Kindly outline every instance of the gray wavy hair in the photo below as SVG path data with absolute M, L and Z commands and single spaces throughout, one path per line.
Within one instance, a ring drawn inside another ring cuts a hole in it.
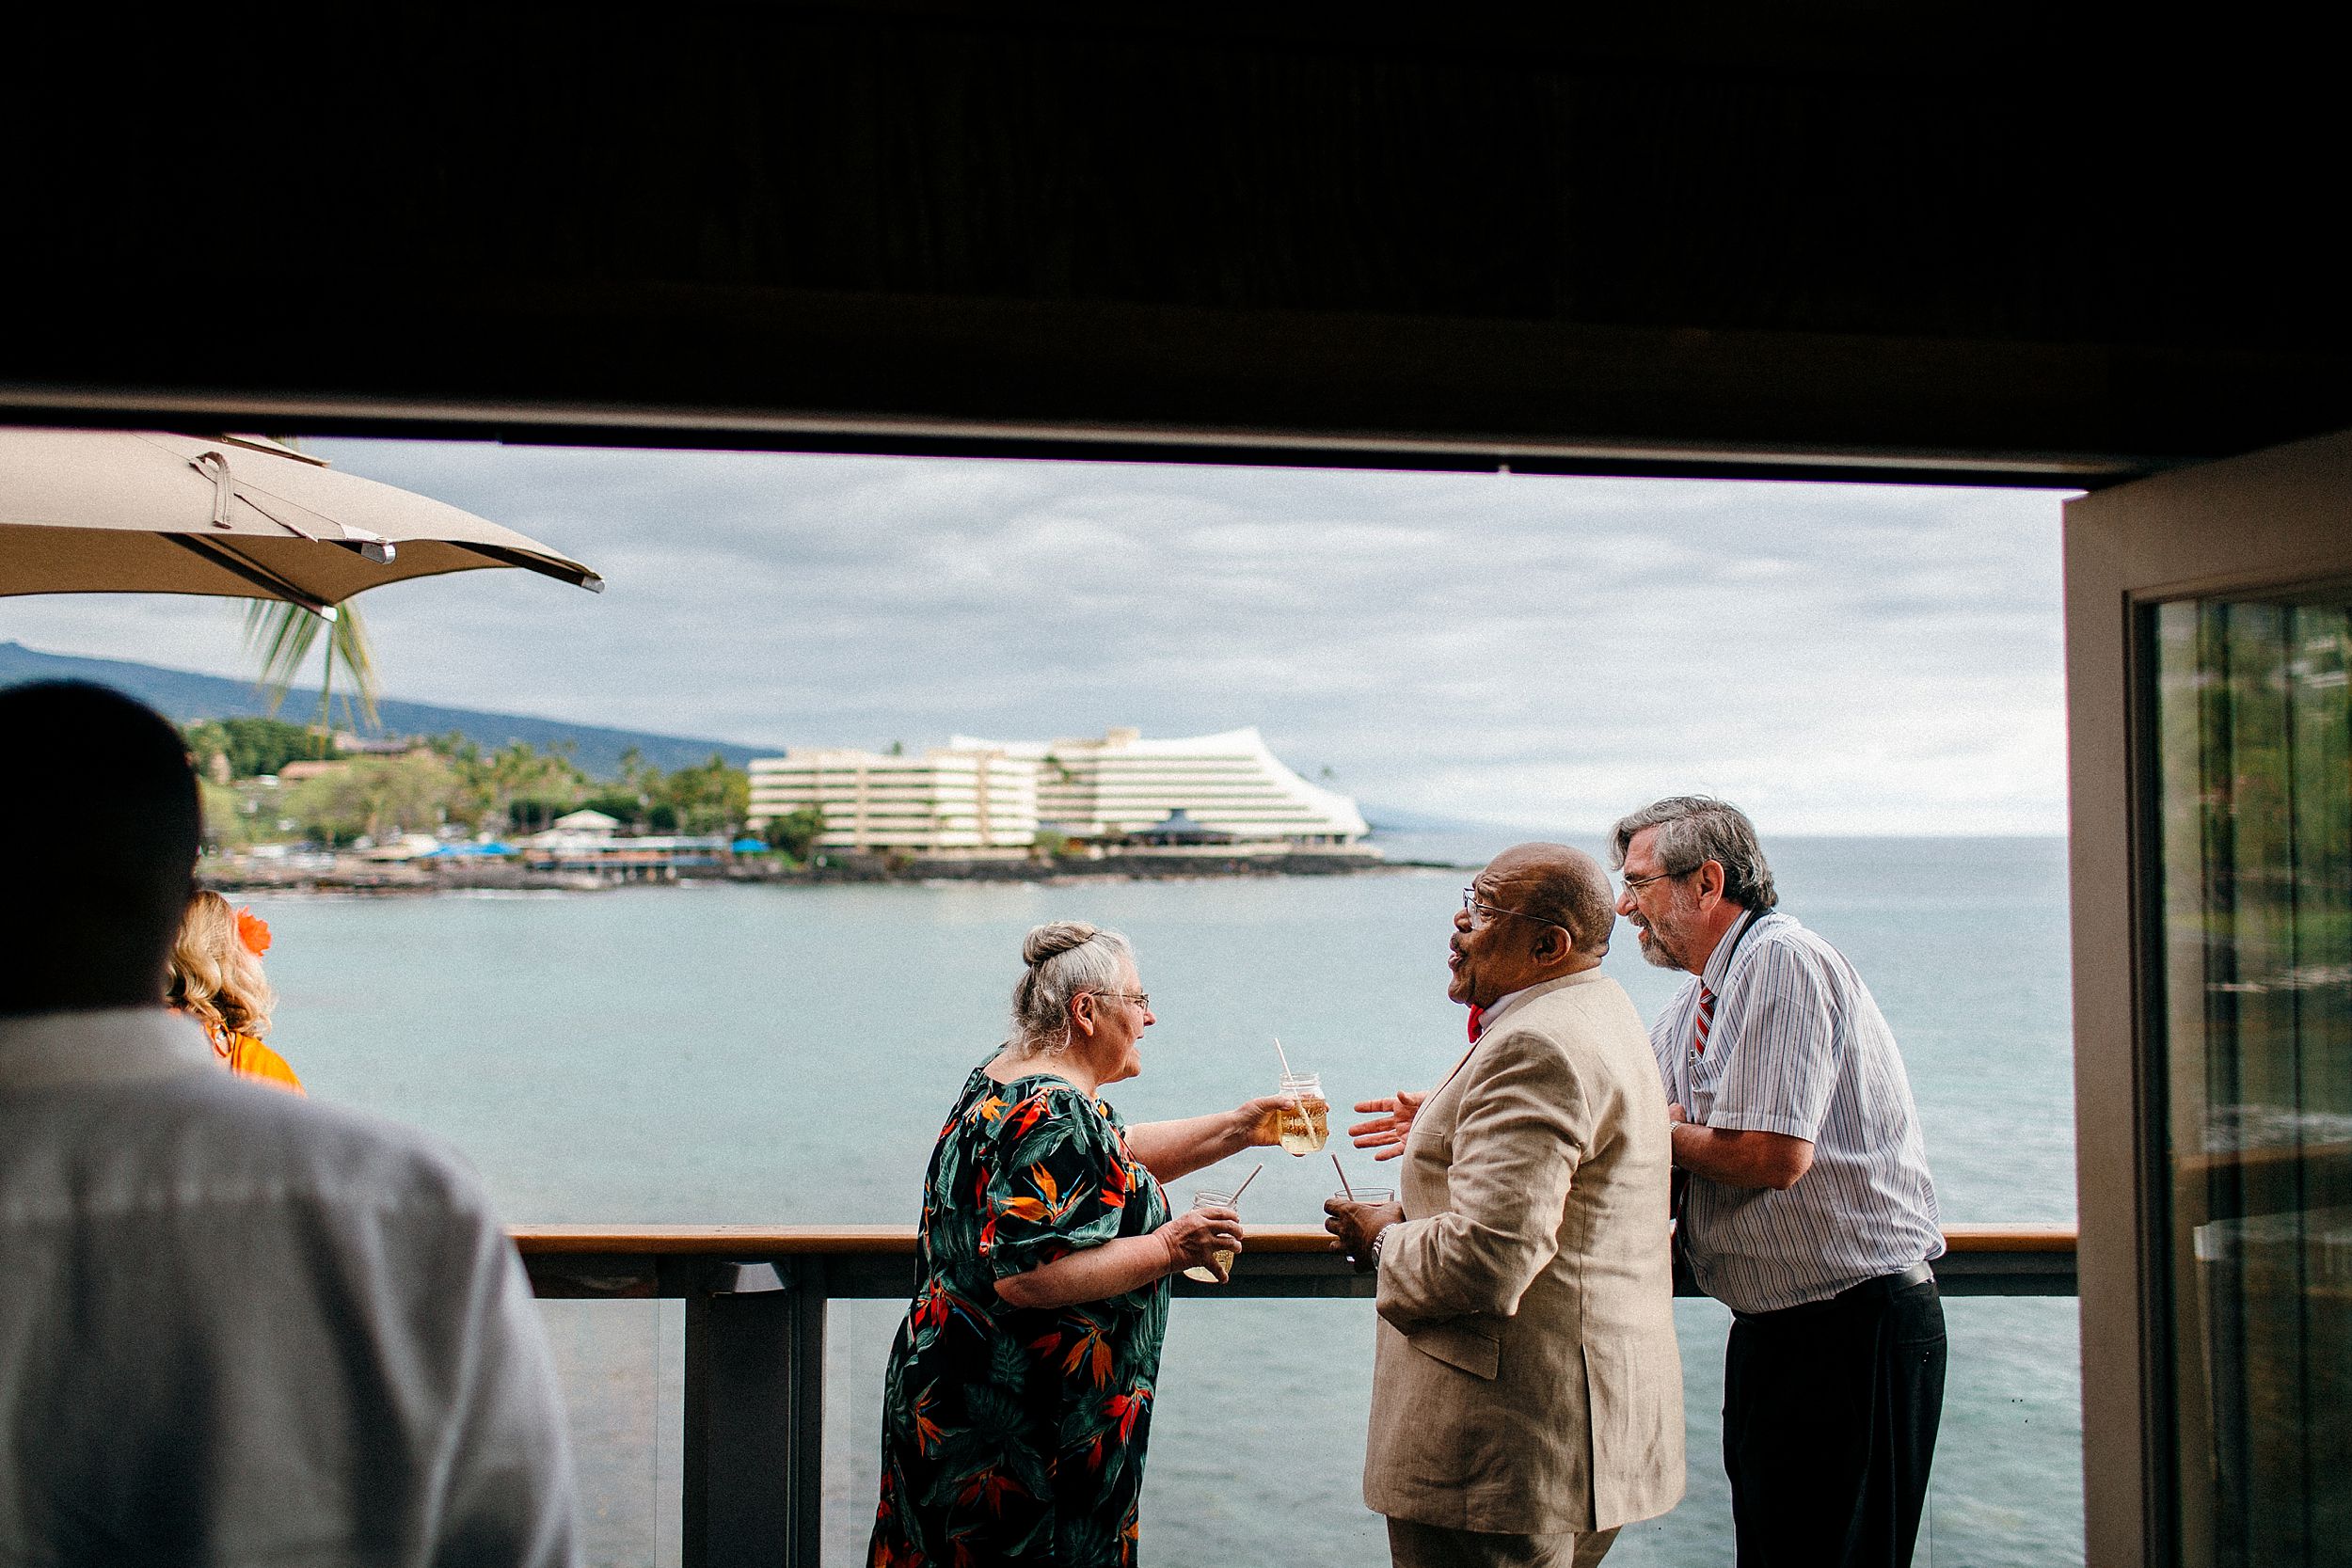
M 1013 1041 L 1027 1050 L 1055 1053 L 1071 1044 L 1069 1007 L 1078 994 L 1117 992 L 1122 989 L 1124 969 L 1135 963 L 1133 946 L 1122 934 L 1083 922 L 1062 921 L 1037 926 L 1026 934 L 1021 951 L 1027 969 L 1012 993 Z
M 1613 868 L 1622 869 L 1631 839 L 1648 828 L 1659 830 L 1653 843 L 1661 869 L 1670 875 L 1684 875 L 1709 859 L 1724 867 L 1724 897 L 1752 911 L 1766 911 L 1775 908 L 1778 900 L 1772 873 L 1751 820 L 1737 806 L 1710 797 L 1687 796 L 1663 799 L 1617 821 L 1613 832 L 1611 862 Z

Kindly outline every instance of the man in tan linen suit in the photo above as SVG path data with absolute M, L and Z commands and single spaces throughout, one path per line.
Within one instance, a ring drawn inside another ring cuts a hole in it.
M 1614 918 L 1609 879 L 1592 858 L 1565 846 L 1532 844 L 1505 851 L 1471 883 L 1451 942 L 1449 995 L 1471 1008 L 1472 1046 L 1437 1091 L 1360 1105 L 1391 1116 L 1355 1128 L 1357 1145 L 1403 1152 L 1402 1205 L 1330 1204 L 1327 1227 L 1359 1267 L 1377 1268 L 1379 1325 L 1364 1491 L 1368 1506 L 1388 1517 L 1392 1559 L 1399 1568 L 1597 1564 L 1623 1525 L 1666 1512 L 1684 1492 L 1681 1370 L 1674 1328 L 1668 1235 L 1670 1150 L 1666 1107 L 1646 1029 L 1621 988 L 1598 971 Z

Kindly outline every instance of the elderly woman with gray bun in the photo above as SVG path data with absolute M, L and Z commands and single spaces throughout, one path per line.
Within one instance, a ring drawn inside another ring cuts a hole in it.
M 970 1075 L 935 1145 L 926 1177 L 916 1291 L 888 1362 L 883 1401 L 882 1497 L 868 1559 L 873 1568 L 962 1562 L 1083 1567 L 1134 1562 L 1140 1482 L 1172 1274 L 1243 1248 L 1243 1229 L 1231 1208 L 1204 1208 L 1171 1217 L 1159 1184 L 1278 1137 L 1279 1096 L 1186 1120 L 1127 1126 L 1098 1092 L 1142 1070 L 1137 1042 L 1154 1020 L 1126 939 L 1081 922 L 1038 926 L 1023 943 L 1026 971 L 1013 992 L 1013 1037 Z

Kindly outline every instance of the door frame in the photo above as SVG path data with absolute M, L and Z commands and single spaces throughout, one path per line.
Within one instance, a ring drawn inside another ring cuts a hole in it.
M 2130 1568 L 2176 1562 L 2165 1187 L 2157 901 L 2161 895 L 2154 809 L 2153 673 L 2145 609 L 2164 601 L 2352 578 L 2352 431 L 2130 483 L 2067 502 L 2064 513 L 2065 622 L 2070 759 L 2070 859 L 2087 1568 Z

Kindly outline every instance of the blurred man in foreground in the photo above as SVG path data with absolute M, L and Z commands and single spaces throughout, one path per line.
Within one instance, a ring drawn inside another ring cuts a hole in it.
M 1666 1239 L 1669 1167 L 1666 1107 L 1639 1017 L 1623 990 L 1598 969 L 1614 923 L 1607 877 L 1590 856 L 1565 846 L 1530 843 L 1499 855 L 1467 889 L 1449 946 L 1450 998 L 1469 1007 L 1470 1050 L 1425 1099 L 1399 1096 L 1389 1120 L 1356 1129 L 1359 1148 L 1405 1144 L 1401 1206 L 1331 1201 L 1327 1226 L 1359 1266 L 1377 1268 L 1379 1324 L 1364 1492 L 1368 1507 L 1387 1516 L 1392 1560 L 1401 1568 L 1590 1568 L 1625 1525 L 1669 1510 L 1684 1490 L 1681 1378 Z
M 573 1482 L 558 1390 L 527 1281 L 475 1179 L 455 1155 L 417 1132 L 275 1092 L 222 1071 L 198 1025 L 163 1008 L 165 958 L 190 893 L 199 832 L 196 784 L 179 736 L 159 716 L 102 687 L 52 683 L 0 691 L 0 735 L 39 740 L 72 770 L 71 788 L 27 765 L 0 771 L 0 818 L 12 832 L 17 891 L 0 905 L 0 942 L 12 974 L 0 998 L 0 1560 L 67 1563 L 564 1565 L 576 1562 Z

